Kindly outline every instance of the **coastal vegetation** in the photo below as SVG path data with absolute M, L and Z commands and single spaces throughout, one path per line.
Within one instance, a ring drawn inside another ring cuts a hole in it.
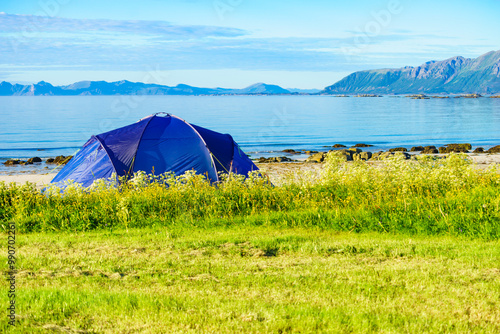
M 187 173 L 181 176 L 137 174 L 132 180 L 97 181 L 88 190 L 69 182 L 63 190 L 51 186 L 41 192 L 33 185 L 0 184 L 0 221 L 5 232 L 7 223 L 15 222 L 18 233 L 18 332 L 136 332 L 153 333 L 176 332 L 350 332 L 495 333 L 500 330 L 499 268 L 500 252 L 500 172 L 498 168 L 476 169 L 466 155 L 452 153 L 445 160 L 420 154 L 417 160 L 406 160 L 402 153 L 396 153 L 377 166 L 361 161 L 346 162 L 341 155 L 330 152 L 319 169 L 283 175 L 270 182 L 266 175 L 255 173 L 246 179 L 235 175 L 225 176 L 219 184 L 211 184 L 201 175 Z M 1 261 L 3 274 L 7 271 L 6 261 Z M 2 294 L 0 299 L 5 305 L 8 296 Z M 7 325 L 4 321 L 0 328 L 7 332 Z
M 420 154 L 417 160 L 405 160 L 404 153 L 396 153 L 385 160 L 383 166 L 373 166 L 360 161 L 345 163 L 345 156 L 332 150 L 326 157 L 323 167 L 320 170 L 284 175 L 272 185 L 266 177 L 257 172 L 246 179 L 238 175 L 223 175 L 221 183 L 211 184 L 203 176 L 188 172 L 180 177 L 169 174 L 154 176 L 138 172 L 132 180 L 117 183 L 98 179 L 91 188 L 85 189 L 77 184 L 67 184 L 63 192 L 54 185 L 41 193 L 32 183 L 21 186 L 0 184 L 0 218 L 3 222 L 15 221 L 20 232 L 51 231 L 82 231 L 100 229 L 183 225 L 200 227 L 246 225 L 257 226 L 264 225 L 314 227 L 342 231 L 365 232 L 382 232 L 433 235 L 438 234 L 461 235 L 477 238 L 497 238 L 500 234 L 499 197 L 500 176 L 494 166 L 486 170 L 476 170 L 467 156 L 462 154 L 450 154 L 445 160 Z

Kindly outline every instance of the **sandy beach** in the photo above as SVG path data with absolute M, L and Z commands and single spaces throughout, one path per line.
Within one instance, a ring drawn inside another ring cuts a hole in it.
M 479 168 L 487 168 L 491 165 L 500 165 L 500 154 L 469 154 L 469 155 L 472 159 L 475 165 Z
M 25 184 L 27 182 L 36 184 L 41 187 L 45 186 L 50 183 L 51 180 L 55 177 L 56 173 L 52 173 L 50 174 L 26 174 L 4 175 L 0 175 L 0 182 L 11 183 Z

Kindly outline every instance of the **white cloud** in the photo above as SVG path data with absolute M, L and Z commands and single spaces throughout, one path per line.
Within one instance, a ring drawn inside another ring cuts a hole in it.
M 21 15 L 0 13 L 0 32 L 16 32 L 23 33 L 27 35 L 48 32 L 76 32 L 80 33 L 85 32 L 110 32 L 130 34 L 166 36 L 177 38 L 228 37 L 233 37 L 247 35 L 246 31 L 240 29 L 214 26 L 190 25 L 177 25 L 164 21 L 122 20 L 86 19 L 72 19 L 57 17 L 29 15 Z

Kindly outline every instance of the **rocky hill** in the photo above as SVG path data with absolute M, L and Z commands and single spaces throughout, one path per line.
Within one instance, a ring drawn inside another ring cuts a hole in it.
M 236 90 L 232 91 L 237 94 L 290 94 L 291 92 L 279 86 L 275 85 L 270 85 L 263 83 L 257 83 L 243 89 Z
M 474 59 L 457 56 L 443 61 L 430 61 L 418 67 L 407 67 L 396 69 L 385 69 L 361 71 L 353 73 L 331 86 L 325 88 L 322 93 L 331 94 L 416 94 L 424 93 L 437 94 L 468 94 L 472 93 L 487 94 L 495 94 L 500 92 L 500 51 L 492 51 Z

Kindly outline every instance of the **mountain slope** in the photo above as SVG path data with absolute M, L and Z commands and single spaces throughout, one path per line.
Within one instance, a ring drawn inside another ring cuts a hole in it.
M 22 85 L 5 82 L 0 82 L 0 96 L 15 96 L 19 95 L 26 96 L 57 95 L 157 95 L 215 95 L 238 94 L 246 95 L 261 94 L 273 95 L 276 94 L 291 94 L 291 92 L 278 86 L 260 83 L 241 89 L 211 88 L 203 88 L 180 84 L 174 87 L 154 84 L 148 84 L 123 80 L 118 82 L 95 81 L 81 81 L 70 85 L 62 86 L 54 86 L 43 81 L 36 84 L 28 85 Z
M 235 94 L 290 94 L 291 92 L 279 86 L 275 85 L 270 85 L 263 83 L 257 83 L 242 89 L 238 89 L 231 91 Z
M 60 87 L 55 87 L 49 83 L 42 81 L 36 84 L 27 85 L 11 84 L 7 82 L 0 82 L 0 96 L 29 96 L 52 95 L 65 95 L 63 91 Z
M 406 67 L 398 69 L 386 69 L 362 71 L 353 73 L 331 86 L 325 88 L 323 93 L 334 94 L 354 94 L 358 93 L 371 94 L 390 94 L 441 93 L 454 94 L 471 93 L 492 94 L 500 92 L 500 51 L 493 51 L 474 59 L 455 57 L 442 61 L 431 61 L 417 67 Z

